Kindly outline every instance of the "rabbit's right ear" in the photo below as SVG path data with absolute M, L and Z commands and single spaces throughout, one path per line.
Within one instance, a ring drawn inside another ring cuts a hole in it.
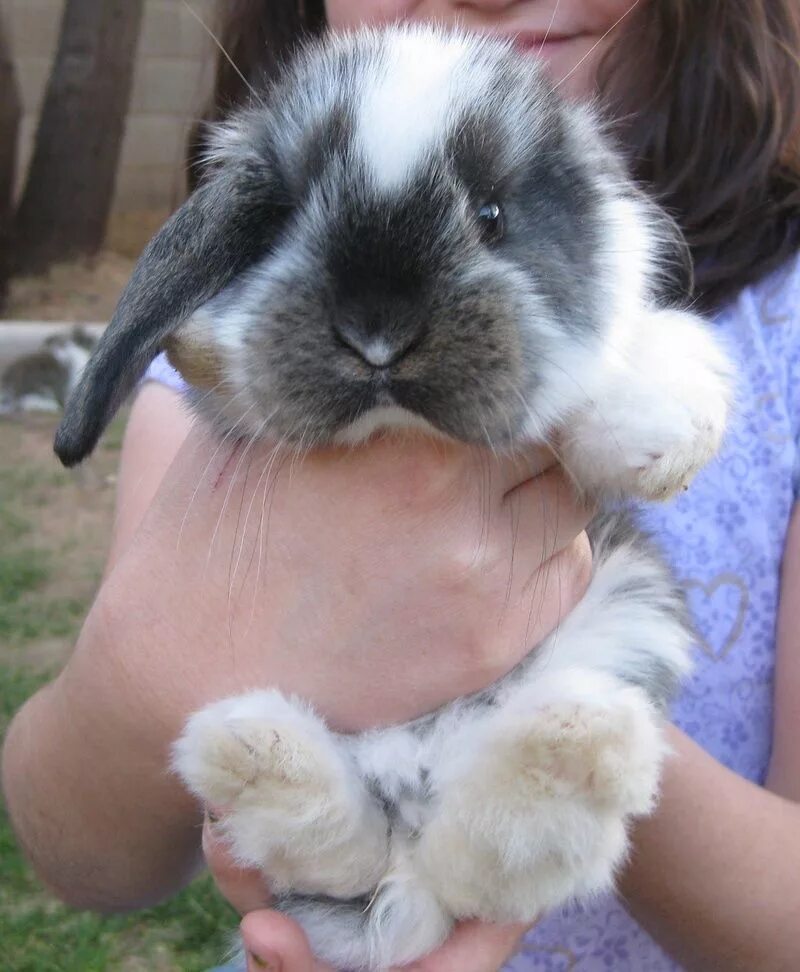
M 251 164 L 220 169 L 198 188 L 146 247 L 124 292 L 111 321 L 96 346 L 78 384 L 69 399 L 53 448 L 64 466 L 73 466 L 90 454 L 111 418 L 160 350 L 162 343 L 195 309 L 219 291 L 268 249 L 276 231 L 275 192 L 266 167 Z

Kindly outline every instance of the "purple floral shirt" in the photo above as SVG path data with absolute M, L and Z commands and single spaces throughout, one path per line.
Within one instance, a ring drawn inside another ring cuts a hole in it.
M 763 783 L 771 751 L 775 633 L 781 558 L 790 515 L 800 485 L 800 255 L 757 285 L 747 288 L 718 316 L 717 326 L 739 368 L 737 406 L 721 457 L 699 475 L 688 492 L 669 504 L 646 508 L 645 523 L 661 541 L 685 588 L 698 633 L 694 671 L 673 709 L 674 722 L 722 763 L 749 780 Z M 542 921 L 526 939 L 521 952 L 507 964 L 505 972 L 673 972 L 679 968 L 635 922 L 612 895 L 587 906 L 569 908 Z M 146 376 L 181 388 L 180 378 L 159 358 Z

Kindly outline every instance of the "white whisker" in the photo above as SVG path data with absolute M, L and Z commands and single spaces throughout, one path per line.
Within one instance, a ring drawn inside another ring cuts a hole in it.
M 249 633 L 253 622 L 260 581 L 262 566 L 262 557 L 266 557 L 265 549 L 268 541 L 271 518 L 272 505 L 277 487 L 278 478 L 289 453 L 286 447 L 287 444 L 282 438 L 276 445 L 271 454 L 265 467 L 267 475 L 265 481 L 258 535 L 258 554 L 256 575 L 249 622 L 245 634 Z M 282 459 L 270 483 L 270 474 L 279 455 Z M 271 496 L 268 511 L 266 507 L 267 495 Z M 265 516 L 266 509 L 266 530 L 264 527 Z
M 261 100 L 258 92 L 250 83 L 228 53 L 219 39 L 212 30 L 208 26 L 201 17 L 186 0 L 182 0 L 184 6 L 213 42 L 245 85 L 252 96 L 258 102 Z
M 239 546 L 239 553 L 233 571 L 231 582 L 231 587 L 233 586 L 237 574 L 243 551 L 245 537 L 247 532 L 247 528 L 254 501 L 264 473 L 268 470 L 269 458 L 264 470 L 257 481 L 250 500 L 242 529 L 242 539 Z M 256 439 L 260 437 L 270 421 L 278 411 L 277 407 L 261 424 L 260 428 L 255 434 Z
M 252 461 L 251 456 L 243 486 L 241 503 L 234 534 L 231 556 L 231 563 L 229 573 L 229 607 L 232 599 L 234 586 L 246 539 L 249 516 L 253 501 L 260 481 L 260 477 L 256 484 L 241 531 L 241 538 L 239 542 L 239 551 L 234 565 L 233 559 L 236 547 L 236 540 L 239 533 L 239 525 L 241 521 L 241 513 Z M 265 419 L 259 428 L 253 435 L 251 443 L 260 437 L 269 419 Z
M 552 30 L 561 2 L 561 0 L 557 0 L 546 32 L 536 56 L 541 56 L 542 53 Z
M 256 436 L 251 436 L 241 455 L 231 476 L 231 478 L 217 521 L 210 543 L 207 560 L 207 566 L 210 561 L 218 532 L 225 514 L 226 508 L 230 497 L 240 468 L 243 462 L 256 440 Z
M 571 77 L 603 41 L 639 4 L 642 0 L 635 0 L 635 2 L 615 21 L 586 53 L 559 82 L 554 85 L 556 90 Z
M 183 534 L 188 517 L 203 481 L 219 452 L 227 441 L 254 406 L 254 403 L 240 418 L 225 435 L 218 444 L 201 475 L 191 497 L 185 513 L 182 520 L 176 544 L 176 550 L 179 550 Z

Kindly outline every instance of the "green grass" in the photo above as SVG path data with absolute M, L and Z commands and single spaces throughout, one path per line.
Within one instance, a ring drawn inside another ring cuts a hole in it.
M 206 877 L 162 906 L 130 915 L 109 917 L 69 910 L 43 890 L 17 847 L 4 805 L 0 800 L 0 967 L 6 972 L 201 972 L 223 960 L 231 931 L 236 925 L 236 916 Z M 37 671 L 26 662 L 27 654 L 40 638 L 75 635 L 88 605 L 69 598 L 53 596 L 47 585 L 59 572 L 58 553 L 37 540 L 35 511 L 44 501 L 43 485 L 54 486 L 64 476 L 13 466 L 0 469 L 0 644 L 4 649 L 0 659 L 0 740 L 14 712 L 54 673 Z
M 50 636 L 67 636 L 73 634 L 86 609 L 86 605 L 72 598 L 54 597 L 44 598 L 36 596 L 44 584 L 51 576 L 51 559 L 45 551 L 36 549 L 10 550 L 6 549 L 0 555 L 0 642 L 11 646 Z
M 36 492 L 20 486 L 19 470 L 1 470 L 0 475 L 0 644 L 16 645 L 45 637 L 66 636 L 74 634 L 87 606 L 73 598 L 42 596 L 41 589 L 53 575 L 53 557 L 50 551 L 30 544 L 34 526 L 18 511 L 19 497 L 24 495 L 29 503 L 36 503 L 38 496 Z
M 209 879 L 204 878 L 172 900 L 156 908 L 125 916 L 106 917 L 70 910 L 44 893 L 17 848 L 4 806 L 0 805 L 0 947 L 4 972 L 102 972 L 120 968 L 133 957 L 142 960 L 141 971 L 160 969 L 200 972 L 218 963 L 224 955 L 230 932 L 236 926 L 236 916 L 217 893 Z M 13 712 L 47 679 L 0 664 L 0 731 L 4 731 Z

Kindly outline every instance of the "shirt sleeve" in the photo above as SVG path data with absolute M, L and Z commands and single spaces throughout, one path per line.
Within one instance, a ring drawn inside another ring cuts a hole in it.
M 181 392 L 185 391 L 188 387 L 187 383 L 183 378 L 169 363 L 164 353 L 160 353 L 153 361 L 145 373 L 140 384 L 144 384 L 148 381 L 154 381 L 171 388 L 176 391 Z

